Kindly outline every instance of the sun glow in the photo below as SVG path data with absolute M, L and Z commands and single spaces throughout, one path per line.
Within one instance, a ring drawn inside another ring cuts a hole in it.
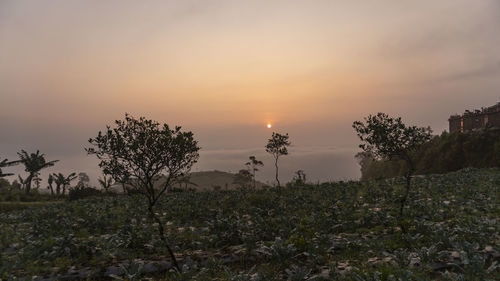
M 271 128 L 272 126 L 272 124 L 268 123 L 267 126 L 267 128 Z

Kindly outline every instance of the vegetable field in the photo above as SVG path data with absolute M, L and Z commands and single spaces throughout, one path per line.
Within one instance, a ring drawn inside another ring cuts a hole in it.
M 0 278 L 7 280 L 18 278 L 44 280 L 101 279 L 208 280 L 500 280 L 500 169 L 466 169 L 454 173 L 415 177 L 404 219 L 398 222 L 399 199 L 404 191 L 404 182 L 402 178 L 364 182 L 340 182 L 282 188 L 280 193 L 274 189 L 171 193 L 165 196 L 155 210 L 164 222 L 169 241 L 182 267 L 182 274 L 173 270 L 165 247 L 159 237 L 155 223 L 147 214 L 146 203 L 140 195 L 95 198 L 0 212 Z M 408 229 L 407 234 L 401 231 L 402 224 Z

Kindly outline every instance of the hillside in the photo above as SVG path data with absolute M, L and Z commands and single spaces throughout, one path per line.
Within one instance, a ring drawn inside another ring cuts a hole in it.
M 190 181 L 194 184 L 188 184 L 187 187 L 190 188 L 194 188 L 200 190 L 212 190 L 217 187 L 219 187 L 222 189 L 234 189 L 239 187 L 232 182 L 234 182 L 235 174 L 221 171 L 213 170 L 215 171 L 208 171 L 192 172 L 190 175 Z M 262 187 L 262 183 L 257 181 L 256 184 L 257 188 Z M 185 185 L 181 186 L 185 188 Z

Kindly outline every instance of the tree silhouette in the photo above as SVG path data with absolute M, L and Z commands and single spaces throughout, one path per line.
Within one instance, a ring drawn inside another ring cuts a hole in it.
M 54 195 L 53 185 L 54 181 L 54 177 L 51 173 L 48 178 L 48 184 L 47 189 L 49 189 L 51 193 L 51 195 Z
M 5 160 L 0 161 L 0 178 L 10 176 L 14 174 L 12 173 L 4 173 L 2 172 L 2 168 L 7 167 L 13 166 L 18 164 L 22 161 L 18 160 L 14 161 L 8 161 L 8 159 L 3 159 Z
M 90 178 L 89 178 L 88 174 L 84 172 L 80 172 L 79 174 L 78 172 L 78 182 L 77 184 L 78 188 L 82 188 L 89 187 Z
M 25 187 L 26 193 L 29 193 L 31 189 L 31 185 L 34 178 L 38 177 L 41 170 L 48 167 L 54 166 L 59 160 L 47 161 L 45 159 L 45 155 L 40 153 L 38 149 L 35 153 L 28 154 L 25 150 L 21 150 L 18 154 L 20 158 L 20 162 L 25 166 L 25 171 L 29 173 L 29 174 L 25 181 Z
M 248 170 L 242 169 L 236 174 L 233 180 L 233 184 L 239 185 L 241 189 L 242 188 L 245 189 L 252 181 L 252 176 L 250 172 Z
M 56 184 L 56 192 L 58 196 L 60 193 L 61 187 L 62 189 L 62 195 L 65 195 L 66 189 L 66 187 L 70 185 L 71 183 L 71 181 L 75 180 L 77 177 L 76 173 L 72 173 L 67 176 L 61 173 L 53 173 L 52 175 L 54 179 L 54 183 Z
M 306 175 L 304 171 L 303 170 L 299 170 L 295 172 L 295 175 L 293 179 L 294 183 L 298 185 L 302 185 L 306 183 Z
M 354 121 L 353 126 L 362 142 L 359 146 L 364 152 L 368 153 L 377 159 L 382 159 L 386 158 L 390 159 L 397 158 L 404 160 L 406 164 L 407 171 L 405 176 L 406 180 L 405 192 L 400 201 L 400 208 L 399 213 L 402 218 L 404 207 L 407 201 L 410 189 L 412 177 L 415 171 L 414 161 L 411 155 L 416 150 L 431 139 L 431 131 L 430 127 L 424 128 L 425 127 L 407 126 L 402 122 L 400 117 L 393 118 L 384 113 L 379 113 L 374 116 L 370 115 L 363 120 L 366 122 Z
M 105 174 L 112 175 L 123 180 L 127 178 L 127 184 L 145 196 L 147 200 L 149 214 L 157 223 L 160 237 L 168 251 L 176 269 L 181 271 L 165 234 L 163 223 L 154 210 L 155 205 L 164 193 L 181 177 L 188 173 L 192 166 L 199 158 L 199 148 L 196 140 L 194 140 L 192 132 L 182 132 L 179 126 L 172 129 L 166 124 L 161 125 L 157 122 L 141 117 L 137 119 L 125 114 L 125 120 L 115 120 L 116 127 L 112 129 L 109 125 L 106 131 L 98 133 L 97 137 L 88 140 L 94 147 L 85 149 L 90 154 L 96 155 L 100 161 L 99 165 Z
M 249 159 L 250 161 L 244 164 L 247 166 L 251 173 L 253 182 L 253 187 L 255 190 L 256 186 L 256 179 L 255 175 L 256 171 L 259 171 L 258 167 L 260 167 L 264 166 L 263 162 L 258 160 L 257 160 L 255 156 L 249 156 Z
M 24 189 L 26 184 L 26 179 L 24 179 L 20 176 L 22 175 L 18 175 L 18 177 L 20 189 Z
M 287 147 L 291 145 L 288 133 L 285 135 L 273 132 L 271 137 L 268 141 L 267 145 L 266 146 L 266 152 L 270 153 L 274 158 L 275 160 L 275 169 L 276 173 L 275 176 L 277 183 L 278 188 L 280 188 L 280 184 L 278 170 L 278 160 L 280 156 L 284 155 L 288 155 L 288 151 Z

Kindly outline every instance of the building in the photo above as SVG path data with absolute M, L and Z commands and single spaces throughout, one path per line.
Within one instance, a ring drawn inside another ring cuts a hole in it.
M 463 132 L 474 131 L 483 129 L 487 127 L 496 127 L 500 128 L 500 101 L 496 105 L 481 109 L 472 111 L 466 110 L 463 115 L 454 115 L 450 116 L 449 121 L 449 132 Z

